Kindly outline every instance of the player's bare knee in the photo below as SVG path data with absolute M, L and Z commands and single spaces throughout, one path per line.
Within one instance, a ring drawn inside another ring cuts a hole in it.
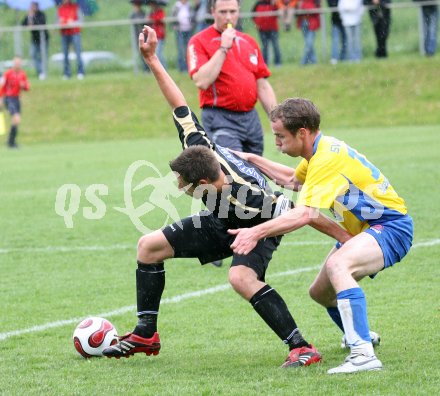
M 229 281 L 231 285 L 235 291 L 241 294 L 249 287 L 249 278 L 246 273 L 242 271 L 237 267 L 232 267 L 229 271 Z
M 162 251 L 156 242 L 153 234 L 149 234 L 141 237 L 138 242 L 138 260 L 142 262 L 149 263 L 156 263 L 154 262 L 162 261 L 166 258 L 164 252 L 160 252 Z
M 232 271 L 232 268 L 229 272 L 228 278 L 229 282 L 234 289 L 235 290 L 240 287 L 243 283 L 243 279 L 240 273 Z
M 310 288 L 309 290 L 309 294 L 312 299 L 319 304 L 324 307 L 328 307 L 333 306 L 336 302 L 336 298 L 334 294 L 327 291 L 325 291 L 315 288 Z
M 327 295 L 322 289 L 322 288 L 314 284 L 312 284 L 309 289 L 309 294 L 312 299 L 319 304 L 323 306 L 328 306 L 329 302 L 329 299 Z
M 330 280 L 335 277 L 339 276 L 343 273 L 346 272 L 346 265 L 344 261 L 340 259 L 336 258 L 332 256 L 332 257 L 329 258 L 325 264 L 328 276 Z
M 314 284 L 312 284 L 309 289 L 309 296 L 315 301 L 319 303 L 320 303 L 320 294 L 317 288 Z

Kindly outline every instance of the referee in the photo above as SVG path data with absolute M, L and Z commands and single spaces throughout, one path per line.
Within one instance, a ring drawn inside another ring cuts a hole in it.
M 267 113 L 277 104 L 276 97 L 268 78 L 271 74 L 264 60 L 259 47 L 254 38 L 235 29 L 239 16 L 239 0 L 213 0 L 211 11 L 215 23 L 192 37 L 188 46 L 188 67 L 189 73 L 195 84 L 199 89 L 199 100 L 202 111 L 202 121 L 211 140 L 215 143 L 225 147 L 240 151 L 263 155 L 263 133 L 261 123 L 255 106 L 258 99 Z

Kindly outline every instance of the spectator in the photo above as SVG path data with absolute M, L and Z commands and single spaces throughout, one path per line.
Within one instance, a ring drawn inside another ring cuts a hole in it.
M 290 31 L 294 12 L 294 10 L 298 2 L 298 0 L 276 0 L 276 4 L 277 8 L 281 11 L 281 15 L 284 26 L 284 30 L 286 31 Z
M 132 11 L 130 15 L 130 19 L 134 21 L 137 20 L 144 20 L 140 23 L 132 23 L 133 39 L 133 45 L 136 47 L 138 43 L 138 35 L 142 32 L 144 24 L 147 23 L 146 14 L 142 7 L 143 1 L 141 0 L 131 0 L 130 2 L 132 5 Z M 142 56 L 139 56 L 140 61 L 142 68 L 145 72 L 149 71 L 148 67 L 145 63 Z M 135 70 L 137 71 L 137 66 Z
M 261 155 L 263 151 L 263 130 L 255 106 L 259 98 L 267 114 L 276 103 L 276 98 L 273 90 L 267 79 L 270 74 L 255 40 L 248 35 L 235 30 L 239 17 L 239 0 L 213 0 L 211 11 L 214 18 L 214 24 L 194 36 L 189 42 L 188 53 L 189 73 L 199 90 L 199 100 L 202 111 L 202 120 L 210 139 L 218 145 L 241 151 L 256 153 Z M 222 261 L 214 261 L 213 265 L 220 266 Z
M 1 72 L 0 75 L 0 136 L 6 134 L 6 125 L 5 116 L 3 110 L 3 87 L 1 83 Z
M 320 14 L 316 13 L 310 14 L 302 14 L 298 15 L 297 20 L 297 27 L 302 31 L 304 39 L 304 51 L 303 56 L 301 62 L 302 65 L 315 64 L 317 63 L 317 59 L 314 47 L 316 32 L 320 27 Z M 320 0 L 300 0 L 297 5 L 298 9 L 302 11 L 307 10 L 313 9 L 320 8 Z
M 192 24 L 193 14 L 189 0 L 177 0 L 173 8 L 172 13 L 173 17 L 177 18 L 174 27 L 176 35 L 176 39 L 178 51 L 178 68 L 180 72 L 186 71 L 188 67 L 186 57 L 186 53 L 189 41 L 192 35 L 193 28 Z
M 31 30 L 31 37 L 30 50 L 32 59 L 33 59 L 36 72 L 40 80 L 44 80 L 46 77 L 48 52 L 49 34 L 47 30 Z M 25 26 L 46 25 L 46 16 L 39 8 L 38 1 L 32 1 L 27 15 L 23 20 L 21 25 Z
M 68 80 L 71 76 L 71 71 L 69 59 L 69 47 L 73 45 L 75 52 L 77 63 L 77 78 L 81 80 L 84 78 L 84 67 L 81 54 L 81 30 L 79 26 L 68 26 L 72 24 L 76 24 L 80 21 L 79 6 L 78 4 L 74 3 L 70 0 L 63 0 L 61 5 L 58 8 L 58 16 L 59 24 L 66 26 L 61 29 L 61 36 L 62 48 L 64 59 L 63 78 Z
M 376 38 L 377 48 L 374 55 L 378 58 L 384 58 L 388 56 L 387 51 L 387 46 L 386 46 L 390 28 L 391 20 L 391 11 L 388 6 L 391 2 L 391 0 L 364 0 L 364 5 L 370 6 L 369 11 L 370 18 L 372 22 Z
M 156 53 L 162 65 L 166 68 L 166 63 L 163 51 L 165 42 L 166 32 L 166 26 L 164 22 L 165 15 L 166 16 L 164 8 L 165 3 L 160 0 L 152 0 L 148 3 L 151 7 L 151 11 L 148 17 L 148 20 L 151 25 L 151 27 L 155 30 L 158 42 L 157 43 Z
M 196 31 L 199 32 L 204 29 L 208 27 L 210 23 L 210 19 L 207 19 L 208 10 L 208 6 L 209 0 L 195 0 L 195 8 L 194 6 L 195 13 L 196 27 Z
M 20 94 L 22 90 L 28 91 L 30 88 L 25 71 L 21 67 L 22 62 L 21 57 L 15 56 L 13 63 L 13 67 L 6 71 L 0 79 L 0 91 L 2 91 L 4 95 L 4 101 L 6 109 L 8 110 L 11 116 L 11 124 L 9 136 L 7 143 L 7 146 L 12 149 L 19 148 L 16 142 L 16 138 L 18 133 L 18 127 L 21 121 L 21 115 Z
M 423 23 L 424 51 L 426 56 L 430 57 L 434 55 L 436 51 L 437 43 L 438 19 L 438 5 L 422 5 L 421 8 Z M 413 0 L 419 2 L 426 1 L 424 0 Z
M 258 31 L 262 45 L 262 52 L 264 60 L 269 65 L 269 42 L 272 46 L 275 66 L 281 66 L 281 55 L 279 47 L 278 26 L 278 15 L 273 15 L 271 16 L 254 16 L 253 19 Z M 257 0 L 251 12 L 276 12 L 278 9 L 273 0 Z
M 362 55 L 361 32 L 362 17 L 364 12 L 364 8 L 362 0 L 339 0 L 338 8 L 345 31 L 347 39 L 347 47 L 348 59 L 352 62 L 360 62 Z
M 347 41 L 345 31 L 339 12 L 335 11 L 331 11 L 332 33 L 332 42 L 331 59 L 331 63 L 334 64 L 338 63 L 338 61 L 345 61 L 347 58 Z M 339 0 L 327 0 L 328 6 L 332 8 L 337 8 Z

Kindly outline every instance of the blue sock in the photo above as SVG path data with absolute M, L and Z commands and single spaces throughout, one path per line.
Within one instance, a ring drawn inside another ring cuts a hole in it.
M 329 315 L 334 322 L 340 329 L 344 334 L 344 330 L 342 321 L 340 313 L 337 307 L 328 307 L 326 308 Z
M 365 296 L 361 288 L 358 287 L 345 290 L 337 294 L 338 309 L 339 309 L 347 341 L 350 346 L 355 346 L 371 342 L 368 323 L 367 314 L 366 301 Z

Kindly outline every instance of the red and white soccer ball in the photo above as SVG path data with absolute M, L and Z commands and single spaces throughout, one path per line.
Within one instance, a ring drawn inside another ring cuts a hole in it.
M 109 346 L 114 344 L 118 341 L 117 332 L 115 328 L 111 322 L 103 318 L 97 317 L 89 317 L 80 322 L 73 333 L 73 340 L 76 351 L 85 358 L 88 358 L 94 356 L 103 356 L 102 351 Z

